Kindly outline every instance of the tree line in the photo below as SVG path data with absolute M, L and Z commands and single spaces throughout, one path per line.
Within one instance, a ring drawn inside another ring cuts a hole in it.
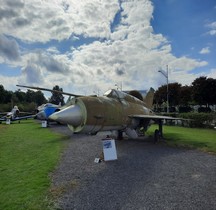
M 199 104 L 199 109 L 198 111 L 202 112 L 211 111 L 210 106 L 212 105 L 216 105 L 216 79 L 204 77 L 199 77 L 193 81 L 191 85 L 187 86 L 183 86 L 179 83 L 172 83 L 168 84 L 168 94 L 170 111 L 188 112 L 192 111 L 192 107 Z M 41 91 L 33 91 L 29 89 L 25 92 L 23 92 L 19 89 L 14 92 L 5 90 L 3 85 L 0 85 L 0 104 L 7 104 L 7 106 L 0 106 L 0 111 L 6 111 L 4 109 L 8 109 L 8 106 L 18 105 L 22 107 L 23 106 L 28 107 L 27 110 L 32 109 L 33 105 L 35 107 L 48 102 L 55 104 L 61 103 L 63 105 L 65 104 L 63 95 L 61 93 L 53 92 L 51 97 L 47 100 L 44 95 Z M 156 90 L 154 98 L 154 110 L 157 112 L 166 111 L 167 93 L 167 85 L 163 85 Z M 62 91 L 64 90 L 57 85 L 53 87 L 53 90 Z
M 198 111 L 201 112 L 210 112 L 211 110 L 210 106 L 216 105 L 216 79 L 210 78 L 208 78 L 203 76 L 198 78 L 197 78 L 193 81 L 191 85 L 187 86 L 187 85 L 183 86 L 179 83 L 172 83 L 168 84 L 168 94 L 170 111 L 172 112 L 177 111 L 176 108 L 180 112 L 187 112 L 192 111 L 192 107 L 196 106 L 194 105 L 198 105 Z M 155 92 L 154 101 L 154 107 L 155 111 L 166 111 L 167 93 L 167 85 L 162 85 L 164 86 L 159 87 L 157 91 Z
M 49 102 L 50 103 L 57 104 L 61 103 L 63 105 L 65 104 L 63 95 L 60 93 L 52 92 L 52 96 L 47 100 L 44 95 L 40 90 L 36 91 L 33 91 L 29 89 L 25 92 L 24 92 L 19 89 L 15 91 L 11 91 L 5 90 L 4 86 L 0 84 L 0 111 L 9 111 L 14 105 L 18 105 L 21 110 L 29 111 L 34 109 L 38 106 L 45 103 Z M 53 90 L 62 91 L 64 90 L 57 85 L 53 87 Z

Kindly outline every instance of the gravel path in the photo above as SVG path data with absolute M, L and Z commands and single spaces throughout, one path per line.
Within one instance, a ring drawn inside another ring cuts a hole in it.
M 146 140 L 130 140 L 116 141 L 118 160 L 98 163 L 94 163 L 94 159 L 100 156 L 102 149 L 101 139 L 105 137 L 105 133 L 94 136 L 79 135 L 81 134 L 72 135 L 66 126 L 52 126 L 55 131 L 64 133 L 70 137 L 65 141 L 66 147 L 59 165 L 53 175 L 52 191 L 56 198 L 58 209 L 62 209 L 109 210 L 126 210 L 131 209 L 154 210 L 178 210 L 188 209 L 201 210 L 216 210 L 216 156 L 194 150 L 181 149 L 169 147 L 162 143 L 155 145 Z

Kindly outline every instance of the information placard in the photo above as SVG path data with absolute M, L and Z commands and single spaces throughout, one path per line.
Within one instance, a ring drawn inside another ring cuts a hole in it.
M 42 122 L 42 127 L 45 128 L 47 127 L 47 121 L 45 120 L 43 121 Z
M 10 118 L 7 118 L 6 120 L 6 124 L 10 124 L 11 121 Z
M 107 139 L 102 139 L 103 146 L 104 160 L 105 161 L 115 160 L 117 159 L 117 155 L 115 141 L 114 139 L 110 139 L 106 138 Z

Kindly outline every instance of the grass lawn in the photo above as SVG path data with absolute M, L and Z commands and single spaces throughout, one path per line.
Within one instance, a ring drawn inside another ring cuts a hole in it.
M 190 148 L 195 148 L 199 149 L 203 151 L 212 152 L 216 154 L 216 130 L 211 129 L 191 128 L 182 127 L 174 126 L 167 126 L 163 125 L 163 131 L 164 137 L 167 141 L 168 145 L 175 146 L 182 146 Z M 154 130 L 159 128 L 158 127 L 157 125 L 152 125 L 148 131 L 148 134 L 153 135 Z
M 43 128 L 33 120 L 23 120 L 20 124 L 16 122 L 10 125 L 0 124 L 0 209 L 5 210 L 43 210 L 52 209 L 52 203 L 50 197 L 49 189 L 51 181 L 48 174 L 53 171 L 58 162 L 62 150 L 64 146 L 62 139 L 68 138 L 59 134 L 51 132 L 49 129 Z M 197 129 L 169 126 L 164 126 L 164 136 L 169 145 L 186 146 L 216 153 L 216 131 L 207 129 Z M 148 134 L 152 135 L 157 126 L 153 125 L 149 129 Z
M 4 124 L 0 124 L 0 209 L 5 210 L 37 210 L 48 209 L 52 207 L 49 197 L 49 192 L 50 182 L 49 173 L 53 171 L 58 162 L 63 146 L 63 140 L 64 136 L 58 134 L 52 133 L 49 129 L 43 128 L 33 120 L 24 120 L 19 124 L 18 122 L 8 125 Z

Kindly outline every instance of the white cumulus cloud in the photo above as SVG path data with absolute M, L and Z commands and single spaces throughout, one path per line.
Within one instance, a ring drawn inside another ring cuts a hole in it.
M 207 33 L 213 36 L 216 36 L 216 21 L 214 22 L 213 22 L 207 25 L 210 29 L 211 30 Z
M 194 59 L 187 57 L 177 57 L 172 54 L 172 44 L 161 34 L 156 34 L 151 24 L 154 8 L 151 0 L 133 0 L 122 1 L 114 0 L 110 1 L 94 0 L 35 0 L 29 1 L 15 0 L 1 1 L 0 8 L 0 25 L 3 41 L 0 45 L 0 50 L 4 49 L 5 43 L 13 43 L 14 56 L 10 51 L 0 51 L 1 57 L 7 58 L 7 64 L 22 68 L 22 74 L 17 80 L 21 83 L 35 84 L 51 88 L 55 85 L 58 85 L 68 92 L 76 92 L 89 94 L 98 89 L 102 92 L 109 88 L 113 88 L 115 84 L 123 84 L 123 89 L 148 89 L 151 85 L 155 88 L 163 83 L 165 79 L 157 72 L 161 68 L 165 68 L 168 63 L 171 71 L 170 77 L 171 81 L 177 81 L 183 84 L 191 82 L 187 78 L 191 79 L 196 77 L 190 71 L 196 68 L 207 66 L 207 62 Z M 28 49 L 26 46 L 38 45 L 37 43 L 43 44 L 41 48 L 37 47 Z M 57 47 L 62 44 L 67 45 L 67 49 L 63 51 Z M 59 42 L 53 47 L 53 40 Z M 80 42 L 77 46 L 73 45 L 74 42 Z M 13 55 L 13 59 L 9 59 L 9 54 Z M 19 46 L 18 43 L 23 44 L 24 47 Z M 92 42 L 87 39 L 92 37 Z M 81 42 L 88 40 L 89 42 Z
M 209 54 L 210 52 L 210 51 L 209 47 L 204 47 L 206 48 L 202 48 L 199 53 L 202 54 Z

